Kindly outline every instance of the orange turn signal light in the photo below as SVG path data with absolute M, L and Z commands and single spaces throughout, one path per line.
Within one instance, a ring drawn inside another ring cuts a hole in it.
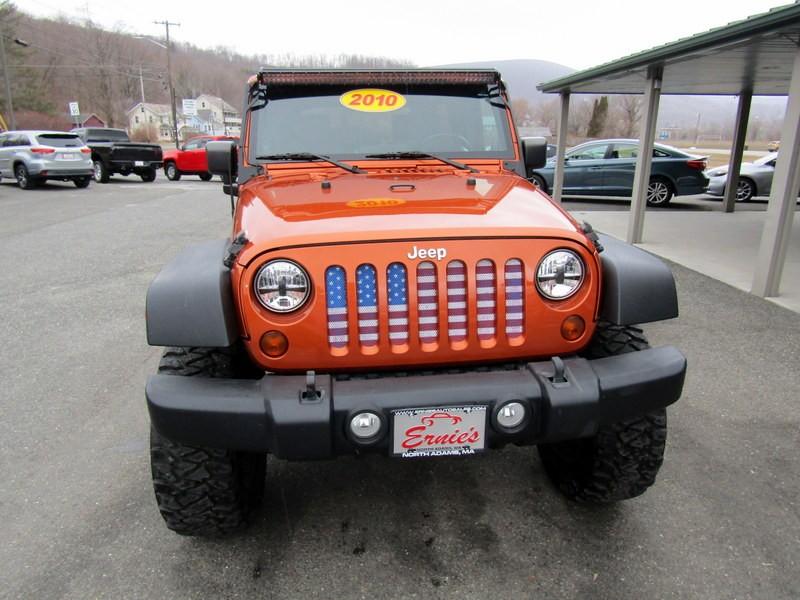
M 585 323 L 582 317 L 578 315 L 571 315 L 564 320 L 561 326 L 561 333 L 563 338 L 569 341 L 574 341 L 579 339 L 585 331 Z
M 284 334 L 278 331 L 271 330 L 265 333 L 260 340 L 260 348 L 265 355 L 271 358 L 277 358 L 285 354 L 288 349 L 288 340 Z

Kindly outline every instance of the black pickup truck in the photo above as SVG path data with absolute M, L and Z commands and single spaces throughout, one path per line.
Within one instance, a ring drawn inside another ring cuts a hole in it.
M 117 173 L 127 176 L 132 173 L 139 175 L 144 182 L 151 182 L 155 180 L 157 170 L 163 166 L 163 155 L 162 148 L 156 144 L 152 144 L 132 142 L 124 130 L 107 128 L 77 128 L 72 130 L 91 148 L 94 168 L 94 180 L 99 183 L 107 183 L 111 175 Z

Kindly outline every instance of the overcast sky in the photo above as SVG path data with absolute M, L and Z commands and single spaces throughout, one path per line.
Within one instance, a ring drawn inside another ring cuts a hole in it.
M 174 32 L 175 39 L 203 47 L 226 46 L 244 54 L 327 54 L 354 53 L 407 59 L 421 66 L 471 61 L 525 58 L 547 60 L 582 69 L 716 27 L 788 3 L 780 0 L 562 0 L 532 1 L 488 0 L 483 3 L 445 0 L 375 0 L 357 1 L 314 0 L 262 1 L 232 0 L 209 2 L 174 0 L 137 0 L 127 3 L 102 0 L 16 0 L 17 7 L 33 15 L 77 19 L 89 18 L 107 28 L 117 27 L 132 34 L 163 35 L 163 29 L 152 22 L 166 19 L 182 23 Z

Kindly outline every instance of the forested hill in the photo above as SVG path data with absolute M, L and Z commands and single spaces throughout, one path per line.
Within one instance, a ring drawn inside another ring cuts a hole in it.
M 82 114 L 95 113 L 115 127 L 127 125 L 126 111 L 144 97 L 147 102 L 169 103 L 165 50 L 152 42 L 123 32 L 103 30 L 91 23 L 33 18 L 7 2 L 0 1 L 0 21 L 4 30 L 13 89 L 15 110 L 19 127 L 68 127 L 67 103 L 78 100 Z M 254 56 L 242 55 L 229 48 L 206 49 L 186 44 L 175 44 L 173 48 L 172 69 L 177 98 L 193 98 L 202 93 L 218 95 L 239 109 L 244 84 L 253 71 L 262 65 L 310 67 L 401 67 L 414 66 L 406 62 L 390 58 L 355 55 L 299 56 L 276 53 Z M 22 47 L 9 41 L 17 38 L 25 41 L 29 47 Z M 154 39 L 163 46 L 164 39 Z M 0 100 L 4 95 L 4 87 L 0 92 Z

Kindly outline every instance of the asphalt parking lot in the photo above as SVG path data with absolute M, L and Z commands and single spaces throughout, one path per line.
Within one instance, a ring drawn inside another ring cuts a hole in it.
M 631 598 L 797 598 L 800 594 L 800 372 L 800 315 L 673 264 L 682 305 L 679 319 L 645 327 L 654 345 L 673 344 L 685 351 L 690 366 L 683 399 L 671 409 L 667 458 L 656 485 L 642 497 L 614 507 L 594 508 L 567 503 L 548 483 L 534 449 L 509 448 L 477 458 L 402 462 L 380 457 L 312 463 L 269 462 L 266 504 L 252 528 L 228 540 L 179 538 L 164 527 L 152 497 L 147 448 L 148 424 L 143 392 L 145 378 L 155 370 L 161 350 L 145 345 L 144 302 L 148 283 L 164 263 L 186 244 L 229 234 L 229 204 L 218 183 L 189 178 L 169 183 L 162 176 L 152 185 L 120 178 L 79 191 L 70 184 L 53 184 L 27 193 L 4 181 L 0 186 L 0 531 L 0 597 L 7 598 Z

